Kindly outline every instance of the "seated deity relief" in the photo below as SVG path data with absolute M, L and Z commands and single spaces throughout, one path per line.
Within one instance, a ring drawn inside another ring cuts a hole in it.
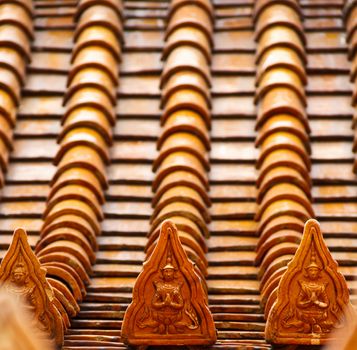
M 337 270 L 338 264 L 332 257 L 323 239 L 319 224 L 316 220 L 309 220 L 305 225 L 302 239 L 300 245 L 281 280 L 278 287 L 277 298 L 269 313 L 265 332 L 267 341 L 278 344 L 322 345 L 332 340 L 336 334 L 335 330 L 344 326 L 347 320 L 352 318 L 353 310 L 349 300 L 349 294 L 345 279 Z
M 180 242 L 175 224 L 166 220 L 162 225 L 159 240 L 152 254 L 144 264 L 143 269 L 136 281 L 133 292 L 133 300 L 125 314 L 122 329 L 122 337 L 125 343 L 134 346 L 167 345 L 206 345 L 213 344 L 216 340 L 216 332 L 213 319 L 207 304 L 207 296 L 204 291 L 201 280 L 187 256 Z
M 61 345 L 63 341 L 63 326 L 61 317 L 53 302 L 54 298 L 54 293 L 46 278 L 46 270 L 42 268 L 36 256 L 32 250 L 27 240 L 27 233 L 22 229 L 17 229 L 14 233 L 13 240 L 1 263 L 0 270 L 0 286 L 7 294 L 11 295 L 22 308 L 27 311 L 32 324 L 33 329 L 37 329 L 41 335 L 46 334 L 49 338 L 54 339 L 57 345 Z

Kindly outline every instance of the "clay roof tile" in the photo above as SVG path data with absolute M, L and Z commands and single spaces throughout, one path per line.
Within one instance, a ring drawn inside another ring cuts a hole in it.
M 293 50 L 298 54 L 302 61 L 306 64 L 307 59 L 304 46 L 300 38 L 296 32 L 292 29 L 285 26 L 275 25 L 265 30 L 260 36 L 258 46 L 257 44 L 256 60 L 259 61 L 261 56 L 269 49 L 275 47 L 287 47 Z
M 97 109 L 90 107 L 84 107 L 75 109 L 70 113 L 68 115 L 64 122 L 61 132 L 58 137 L 58 143 L 64 138 L 67 133 L 74 129 L 79 128 L 90 128 L 99 133 L 104 139 L 108 145 L 112 145 L 112 133 L 111 126 L 105 114 Z
M 211 203 L 210 198 L 207 193 L 204 185 L 201 180 L 196 174 L 191 172 L 187 170 L 180 170 L 167 174 L 159 183 L 153 182 L 153 190 L 155 193 L 152 200 L 152 205 L 155 206 L 163 195 L 170 189 L 177 186 L 187 186 L 193 188 L 197 192 L 198 192 L 205 202 L 208 207 Z
M 113 34 L 118 37 L 119 40 L 122 40 L 123 34 L 122 22 L 121 21 L 114 9 L 111 8 L 104 5 L 93 5 L 85 10 L 81 15 L 75 30 L 74 37 L 74 41 L 76 41 L 81 32 L 85 29 L 92 26 L 101 26 L 106 28 L 112 30 Z
M 210 148 L 210 140 L 207 128 L 205 123 L 201 116 L 197 113 L 193 111 L 189 110 L 179 110 L 169 115 L 166 120 L 160 136 L 157 142 L 157 147 L 160 148 L 165 139 L 172 134 L 178 132 L 189 132 L 199 137 L 204 144 L 207 150 L 211 149 Z
M 29 39 L 32 40 L 34 36 L 33 29 L 33 24 L 32 17 L 25 8 L 15 3 L 4 3 L 0 5 L 0 25 L 4 25 L 8 24 L 19 27 L 22 31 L 26 33 Z
M 286 68 L 296 72 L 299 76 L 301 80 L 305 85 L 307 81 L 307 78 L 304 64 L 300 57 L 295 50 L 287 47 L 273 47 L 264 52 L 257 62 L 258 65 L 256 74 L 257 78 L 257 83 L 258 85 L 262 76 L 267 70 L 275 68 Z
M 205 146 L 200 139 L 196 136 L 189 133 L 179 132 L 181 133 L 175 133 L 167 137 L 161 146 L 159 154 L 156 158 L 153 163 L 153 171 L 157 171 L 156 170 L 167 156 L 172 153 L 182 151 L 190 153 L 196 157 L 200 160 L 202 164 L 208 171 L 210 167 L 208 157 Z
M 301 21 L 299 14 L 296 10 L 291 7 L 284 4 L 276 3 L 272 3 L 259 13 L 259 15 L 256 20 L 255 39 L 258 41 L 265 30 L 270 27 L 274 25 L 281 25 L 289 27 L 295 30 L 300 37 L 303 43 L 307 42 L 306 41 L 305 34 Z
M 284 113 L 291 114 L 295 116 L 301 120 L 304 124 L 307 131 L 310 131 L 306 113 L 304 106 L 301 101 L 297 94 L 291 89 L 286 87 L 279 87 L 267 91 L 260 101 L 258 105 L 259 109 L 257 120 L 256 129 L 260 128 L 263 123 L 269 118 L 274 115 Z
M 189 71 L 191 70 L 200 74 L 206 81 L 208 86 L 211 86 L 211 77 L 210 70 L 207 64 L 206 58 L 200 50 L 194 47 L 184 45 L 186 46 L 180 46 L 171 51 L 171 52 L 167 59 L 163 72 L 161 76 L 161 80 L 160 87 L 164 87 L 168 79 L 173 75 L 180 71 Z
M 198 113 L 201 115 L 206 124 L 209 130 L 211 126 L 211 116 L 209 108 L 203 95 L 195 90 L 189 89 L 181 89 L 172 93 L 169 97 L 165 106 L 165 108 L 161 117 L 161 124 L 164 124 L 167 118 L 173 113 L 182 109 L 186 110 L 188 109 Z
M 206 99 L 207 105 L 211 108 L 211 100 L 210 91 L 206 81 L 201 75 L 194 71 L 184 71 L 179 71 L 175 74 L 170 76 L 170 77 L 164 86 L 161 94 L 162 96 L 161 105 L 162 107 L 166 104 L 169 97 L 175 92 L 181 89 L 191 89 L 201 93 Z
M 119 16 L 123 19 L 123 5 L 121 0 L 80 0 L 78 4 L 77 9 L 75 20 L 78 21 L 83 12 L 89 8 L 99 5 L 108 7 L 116 11 Z
M 0 25 L 0 46 L 5 47 L 12 48 L 19 52 L 21 56 L 25 57 L 28 62 L 31 60 L 31 55 L 30 44 L 27 36 L 23 30 L 16 26 L 9 24 Z
M 82 185 L 87 187 L 95 194 L 97 198 L 100 203 L 104 203 L 104 195 L 101 188 L 101 184 L 99 180 L 95 174 L 91 170 L 81 167 L 73 167 L 63 171 L 54 178 L 51 182 L 51 188 L 48 197 L 49 200 L 55 193 L 64 187 L 73 184 L 78 185 Z
M 116 37 L 113 32 L 109 29 L 102 26 L 97 25 L 93 25 L 85 28 L 81 31 L 73 48 L 72 55 L 72 61 L 74 61 L 81 50 L 89 46 L 100 46 L 109 50 L 115 57 L 119 62 L 121 59 L 121 48 Z
M 73 168 L 82 167 L 92 171 L 101 183 L 102 188 L 106 189 L 108 185 L 104 163 L 100 156 L 96 151 L 91 148 L 87 146 L 79 145 L 70 148 L 63 156 L 60 161 L 58 165 L 57 171 L 53 178 L 53 183 L 56 182 L 58 177 L 64 172 L 68 169 Z
M 66 104 L 68 100 L 75 92 L 83 88 L 87 87 L 99 89 L 107 95 L 113 105 L 117 104 L 116 103 L 116 90 L 112 80 L 110 76 L 104 70 L 90 67 L 81 69 L 74 75 L 69 83 L 66 93 L 64 97 L 64 104 Z
M 81 49 L 75 57 L 72 63 L 71 69 L 68 76 L 68 84 L 70 84 L 73 78 L 78 71 L 82 69 L 91 67 L 92 68 L 101 69 L 107 73 L 111 78 L 114 84 L 117 85 L 119 72 L 118 71 L 118 64 L 115 57 L 112 52 L 104 47 L 98 46 L 88 46 Z
M 63 116 L 62 122 L 65 122 L 67 117 L 76 109 L 83 108 L 94 108 L 105 114 L 109 122 L 113 125 L 115 124 L 115 119 L 116 119 L 113 108 L 112 103 L 107 94 L 102 91 L 92 87 L 85 87 L 81 89 L 74 92 L 68 101 L 66 107 L 66 112 Z
M 201 50 L 204 55 L 209 63 L 211 62 L 211 43 L 204 32 L 196 27 L 184 26 L 178 28 L 171 33 L 168 37 L 163 50 L 163 61 L 167 58 L 171 51 L 177 47 L 182 45 L 189 46 L 193 46 Z

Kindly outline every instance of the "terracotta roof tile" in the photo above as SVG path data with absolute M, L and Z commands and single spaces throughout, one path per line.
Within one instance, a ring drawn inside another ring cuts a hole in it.
M 0 25 L 5 25 L 9 24 L 18 27 L 27 34 L 30 40 L 33 39 L 33 25 L 32 18 L 28 11 L 23 7 L 15 3 L 5 3 L 1 6 L 0 11 Z
M 74 35 L 74 41 L 77 41 L 82 32 L 87 28 L 94 26 L 100 26 L 112 30 L 113 34 L 122 40 L 122 34 L 123 30 L 121 21 L 114 9 L 102 4 L 98 4 L 87 8 L 84 12 L 82 12 L 79 18 Z
M 201 29 L 190 26 L 183 26 L 173 31 L 173 33 L 169 36 L 167 41 L 165 44 L 163 51 L 163 59 L 166 59 L 171 51 L 175 48 L 179 46 L 186 45 L 191 45 L 201 50 L 209 63 L 211 59 L 211 44 L 207 37 Z
M 272 2 L 261 11 L 260 12 L 256 19 L 256 40 L 260 41 L 260 37 L 265 30 L 272 26 L 281 25 L 294 29 L 300 37 L 303 43 L 305 42 L 305 38 L 304 31 L 298 12 L 294 9 L 288 5 L 284 3 L 276 3 Z

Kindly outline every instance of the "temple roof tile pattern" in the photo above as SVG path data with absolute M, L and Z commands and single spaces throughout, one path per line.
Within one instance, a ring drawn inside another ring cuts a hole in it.
M 196 264 L 207 291 L 209 306 L 217 331 L 217 341 L 211 349 L 272 348 L 265 340 L 265 298 L 274 299 L 277 284 L 300 242 L 305 220 L 314 216 L 320 223 L 325 242 L 346 280 L 352 304 L 356 305 L 357 280 L 357 178 L 353 170 L 356 150 L 352 123 L 355 114 L 356 50 L 355 2 L 339 0 L 262 1 L 244 0 L 160 0 L 12 0 L 0 5 L 0 135 L 2 185 L 0 204 L 0 256 L 2 260 L 11 242 L 14 229 L 23 227 L 41 264 L 48 267 L 47 278 L 64 304 L 70 299 L 74 307 L 68 318 L 63 349 L 127 349 L 120 337 L 122 320 L 143 262 L 158 239 L 159 224 L 168 217 L 178 226 L 187 255 Z M 68 261 L 75 265 L 71 290 L 59 274 L 61 265 L 69 273 Z M 287 158 L 294 167 L 282 166 Z

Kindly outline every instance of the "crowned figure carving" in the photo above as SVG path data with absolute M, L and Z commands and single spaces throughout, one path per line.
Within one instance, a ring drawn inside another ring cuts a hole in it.
M 266 327 L 266 338 L 269 342 L 279 344 L 294 344 L 317 345 L 325 344 L 334 337 L 334 330 L 343 326 L 347 320 L 353 315 L 352 307 L 349 301 L 349 294 L 345 279 L 337 270 L 338 264 L 332 257 L 323 239 L 319 224 L 316 220 L 309 220 L 305 225 L 303 236 L 300 245 L 281 280 L 278 287 L 277 299 L 270 310 Z
M 0 270 L 0 285 L 6 292 L 14 297 L 17 302 L 22 308 L 27 310 L 34 329 L 38 329 L 41 334 L 46 334 L 52 339 L 54 339 L 57 345 L 61 345 L 63 341 L 63 328 L 62 319 L 54 303 L 54 293 L 46 278 L 46 269 L 42 268 L 36 256 L 33 252 L 27 240 L 27 236 L 26 231 L 20 228 L 15 230 L 12 242 L 1 263 Z
M 169 221 L 165 221 L 162 225 L 159 240 L 152 254 L 144 264 L 143 269 L 136 281 L 133 293 L 133 300 L 125 313 L 122 330 L 122 337 L 124 342 L 133 346 L 166 345 L 206 345 L 213 344 L 217 338 L 213 319 L 207 304 L 207 297 L 204 291 L 201 280 L 187 256 L 180 242 L 175 225 Z

